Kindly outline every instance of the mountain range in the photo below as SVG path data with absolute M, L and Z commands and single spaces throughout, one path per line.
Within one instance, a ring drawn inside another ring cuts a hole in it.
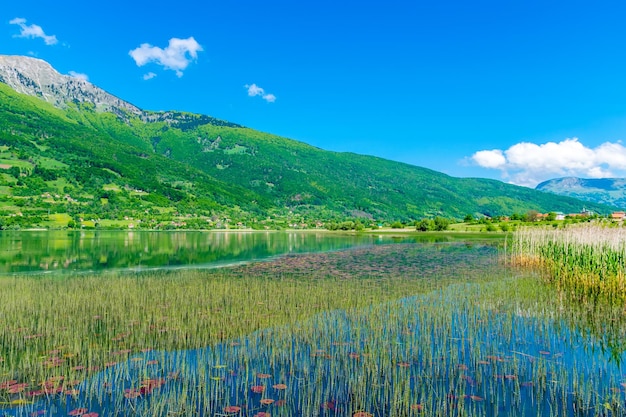
M 409 221 L 435 217 L 462 218 L 466 215 L 492 216 L 539 211 L 579 212 L 584 204 L 579 200 L 488 179 L 472 178 L 455 178 L 433 170 L 371 156 L 333 152 L 208 116 L 178 111 L 146 111 L 114 96 L 84 80 L 60 74 L 46 61 L 22 56 L 0 56 L 0 215 L 5 225 L 32 226 L 50 226 L 55 221 L 63 223 L 91 221 L 103 225 L 105 220 L 130 221 L 143 227 L 271 227 L 318 225 L 333 221 L 358 220 L 365 222 Z M 606 205 L 587 203 L 586 208 L 603 214 L 612 211 Z
M 584 201 L 618 207 L 622 209 L 626 209 L 626 179 L 622 178 L 602 178 L 590 179 L 571 177 L 566 177 L 548 180 L 537 185 L 536 189 L 541 191 L 550 192 L 559 195 L 573 197 Z

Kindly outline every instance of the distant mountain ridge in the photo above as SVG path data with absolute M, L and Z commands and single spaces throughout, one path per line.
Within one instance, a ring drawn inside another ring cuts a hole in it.
M 599 204 L 604 204 L 621 208 L 626 209 L 626 178 L 605 178 L 591 179 L 572 177 L 565 177 L 548 180 L 541 183 L 536 186 L 537 190 L 553 193 L 559 195 L 572 197 Z
M 153 112 L 140 109 L 84 81 L 60 74 L 44 61 L 32 58 L 0 56 L 0 189 L 0 219 L 4 215 L 14 220 L 27 211 L 32 219 L 40 217 L 45 220 L 51 213 L 66 214 L 74 219 L 134 219 L 149 227 L 168 225 L 173 227 L 185 223 L 203 227 L 207 225 L 290 225 L 313 224 L 357 218 L 372 222 L 394 220 L 408 221 L 435 216 L 462 218 L 466 215 L 493 216 L 527 212 L 531 210 L 577 212 L 583 208 L 581 201 L 487 179 L 473 178 L 456 178 L 428 169 L 370 156 L 326 151 L 304 143 L 261 132 L 209 116 L 183 112 Z M 611 211 L 607 206 L 589 204 L 588 208 L 601 213 Z

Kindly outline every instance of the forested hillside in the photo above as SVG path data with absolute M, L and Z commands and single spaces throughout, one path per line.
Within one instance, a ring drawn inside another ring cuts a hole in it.
M 70 99 L 62 109 L 37 98 L 19 93 L 0 82 L 0 215 L 3 227 L 55 227 L 80 225 L 89 227 L 200 228 L 229 227 L 318 227 L 330 221 L 358 220 L 365 224 L 396 221 L 408 222 L 427 217 L 463 218 L 467 214 L 478 216 L 496 216 L 532 210 L 574 212 L 581 210 L 581 201 L 485 179 L 461 179 L 423 168 L 369 156 L 325 151 L 303 143 L 261 132 L 207 116 L 180 112 L 133 112 L 118 108 L 113 112 L 97 110 L 95 105 Z M 603 213 L 611 210 L 600 205 L 587 204 L 587 208 Z

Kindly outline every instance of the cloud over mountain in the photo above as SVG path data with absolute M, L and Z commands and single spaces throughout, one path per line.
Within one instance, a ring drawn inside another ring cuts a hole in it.
M 614 143 L 606 142 L 594 148 L 587 147 L 576 138 L 570 138 L 557 142 L 549 142 L 542 144 L 523 142 L 516 144 L 505 150 L 496 149 L 479 151 L 473 154 L 471 158 L 474 163 L 484 168 L 501 170 L 502 178 L 516 184 L 533 187 L 538 183 L 549 178 L 567 176 L 595 178 L 626 176 L 626 148 L 620 142 Z
M 83 73 L 79 73 L 75 71 L 71 71 L 67 74 L 71 77 L 85 81 L 88 81 L 89 79 L 87 75 Z
M 8 24 L 17 25 L 21 28 L 20 35 L 14 35 L 14 37 L 29 38 L 39 38 L 43 39 L 46 45 L 54 45 L 58 43 L 58 41 L 55 35 L 46 35 L 43 29 L 39 26 L 35 24 L 27 25 L 26 23 L 26 19 L 22 18 L 15 18 L 10 20 Z
M 244 87 L 248 90 L 248 96 L 252 97 L 256 96 L 260 96 L 266 101 L 269 103 L 272 103 L 276 101 L 276 97 L 275 95 L 270 93 L 266 93 L 264 89 L 260 87 L 253 83 L 254 84 L 248 85 L 247 83 Z
M 162 48 L 146 43 L 141 44 L 138 48 L 133 49 L 128 53 L 139 67 L 143 66 L 149 63 L 155 63 L 163 67 L 167 70 L 171 70 L 175 71 L 178 77 L 183 77 L 183 72 L 190 63 L 197 59 L 198 52 L 203 51 L 202 47 L 192 36 L 186 39 L 171 38 L 167 47 Z

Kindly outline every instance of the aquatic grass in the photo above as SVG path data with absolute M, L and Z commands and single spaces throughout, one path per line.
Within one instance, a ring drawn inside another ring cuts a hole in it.
M 140 274 L 108 274 L 92 276 L 13 276 L 0 279 L 1 372 L 22 381 L 41 381 L 60 376 L 66 381 L 81 380 L 87 375 L 118 362 L 127 360 L 130 355 L 143 349 L 175 350 L 209 346 L 267 327 L 300 320 L 322 311 L 340 308 L 356 308 L 445 285 L 445 276 L 435 268 L 425 271 L 424 266 L 433 264 L 432 259 L 450 251 L 449 257 L 472 258 L 453 245 L 434 246 L 411 263 L 405 262 L 407 246 L 392 245 L 372 248 L 356 254 L 349 251 L 316 256 L 290 257 L 284 260 L 212 272 L 189 271 Z M 365 253 L 376 259 L 376 268 L 357 260 Z M 410 268 L 423 279 L 417 280 L 404 275 Z M 485 261 L 475 257 L 475 262 L 493 263 L 493 256 Z M 280 271 L 270 272 L 277 264 Z M 440 281 L 433 284 L 435 274 Z
M 561 229 L 547 228 L 527 228 L 518 230 L 507 243 L 507 260 L 513 265 L 536 271 L 545 281 L 559 290 L 558 297 L 566 299 L 568 307 L 564 311 L 568 316 L 568 325 L 588 333 L 596 340 L 587 348 L 591 350 L 600 350 L 611 355 L 611 360 L 621 363 L 626 347 L 626 315 L 624 315 L 624 306 L 626 302 L 626 229 L 603 223 L 590 223 Z
M 574 407 L 590 417 L 610 408 L 615 413 L 623 412 L 623 370 L 604 353 L 584 348 L 598 340 L 573 325 L 571 306 L 554 288 L 516 270 L 502 270 L 496 247 L 479 245 L 387 245 L 319 255 L 305 255 L 209 273 L 196 271 L 142 275 L 112 275 L 76 278 L 30 277 L 22 282 L 8 277 L 13 294 L 0 294 L 8 304 L 0 306 L 3 370 L 7 375 L 7 387 L 39 380 L 47 387 L 79 390 L 71 395 L 56 392 L 34 399 L 9 393 L 0 384 L 0 394 L 8 403 L 5 412 L 17 416 L 45 410 L 44 415 L 58 416 L 83 408 L 101 415 L 192 416 L 294 416 L 490 416 L 574 415 Z M 33 402 L 12 405 L 11 401 Z
M 613 227 L 600 223 L 590 223 L 564 228 L 522 228 L 513 234 L 508 246 L 510 261 L 516 265 L 538 268 L 545 278 L 574 297 L 580 300 L 602 300 L 622 303 L 626 301 L 626 229 Z
M 105 275 L 70 277 L 7 277 L 0 279 L 0 296 L 3 368 L 19 368 L 26 378 L 44 380 L 62 370 L 70 380 L 80 378 L 82 374 L 124 358 L 132 352 L 142 349 L 184 349 L 212 345 L 268 326 L 302 319 L 320 311 L 344 307 L 359 307 L 445 284 L 426 279 L 418 281 L 401 277 L 404 271 L 393 272 L 398 263 L 393 254 L 402 253 L 389 247 L 371 251 L 380 257 L 378 265 L 381 271 L 372 272 L 368 263 L 360 263 L 351 252 L 316 257 L 288 258 L 279 274 L 260 270 L 258 266 L 241 267 L 227 272 L 206 273 L 193 271 L 169 273 Z M 418 271 L 425 261 L 413 262 L 415 272 L 426 278 L 435 272 Z M 325 257 L 337 257 L 335 269 L 320 264 Z M 272 268 L 275 263 L 266 263 L 262 266 Z M 341 269 L 352 274 L 351 280 Z M 302 271 L 295 269 L 298 263 Z

